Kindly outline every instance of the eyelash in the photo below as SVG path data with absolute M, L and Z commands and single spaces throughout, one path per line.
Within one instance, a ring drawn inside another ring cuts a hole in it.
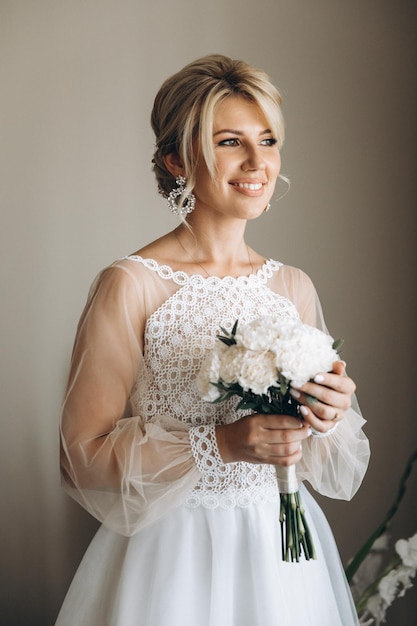
M 239 139 L 237 138 L 229 138 L 231 139 L 226 139 L 219 142 L 218 145 L 221 146 L 230 146 L 234 147 L 238 145 Z M 277 140 L 275 138 L 271 137 L 269 138 L 265 138 L 265 139 L 261 141 L 261 145 L 271 146 L 271 147 L 277 144 Z M 263 142 L 267 142 L 266 144 Z

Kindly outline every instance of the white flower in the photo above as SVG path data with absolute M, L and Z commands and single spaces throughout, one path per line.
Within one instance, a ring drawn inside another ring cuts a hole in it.
M 413 586 L 411 580 L 415 575 L 415 569 L 404 565 L 401 565 L 396 568 L 397 573 L 398 595 L 400 597 L 404 596 L 406 591 Z
M 378 588 L 380 595 L 387 607 L 391 605 L 397 595 L 397 590 L 399 583 L 399 579 L 398 574 L 396 569 L 392 569 L 380 582 Z
M 301 386 L 320 372 L 330 371 L 334 362 L 339 359 L 337 353 L 332 347 L 333 343 L 332 337 L 313 327 L 303 324 L 287 325 L 282 334 L 271 348 L 276 354 L 276 364 L 277 368 L 287 380 Z
M 266 394 L 269 388 L 275 384 L 277 377 L 277 373 L 274 361 L 274 355 L 269 352 L 246 352 L 242 362 L 240 376 L 238 381 L 244 390 L 250 390 L 257 395 Z
M 417 533 L 407 540 L 403 539 L 398 540 L 395 545 L 396 552 L 399 554 L 404 565 L 414 569 L 415 572 L 417 569 Z
M 212 384 L 222 381 L 226 386 L 238 383 L 244 391 L 251 391 L 257 395 L 267 394 L 269 388 L 277 385 L 280 373 L 289 382 L 302 385 L 319 372 L 331 370 L 334 362 L 338 358 L 336 351 L 332 349 L 333 339 L 329 336 L 315 328 L 302 323 L 298 320 L 283 320 L 270 316 L 265 316 L 256 319 L 246 325 L 238 326 L 235 335 L 235 344 L 227 345 L 220 341 L 216 342 L 215 346 L 203 363 L 197 378 L 197 386 L 203 399 L 212 402 L 221 396 L 221 391 Z
M 250 390 L 256 394 L 263 394 L 267 392 L 268 388 L 274 384 L 277 378 L 277 374 L 274 362 L 274 355 L 268 352 L 248 350 L 238 345 L 232 345 L 221 355 L 219 371 L 220 379 L 227 384 L 237 383 L 246 391 Z
M 256 350 L 272 351 L 276 356 L 276 365 L 279 372 L 289 381 L 302 385 L 321 371 L 330 371 L 334 362 L 338 359 L 337 352 L 332 348 L 333 342 L 332 337 L 313 327 L 302 323 L 298 320 L 280 320 L 271 316 L 259 317 L 248 324 L 237 328 L 235 339 L 238 345 L 250 350 Z
M 391 570 L 380 582 L 378 586 L 379 596 L 380 594 L 381 604 L 379 609 L 385 618 L 385 611 L 393 602 L 396 598 L 404 596 L 406 591 L 412 587 L 411 578 L 415 575 L 415 571 L 413 569 L 403 565 L 401 565 L 396 568 Z M 367 609 L 372 612 L 368 600 Z
M 238 326 L 235 337 L 237 344 L 250 350 L 269 350 L 270 348 L 286 329 L 288 325 L 294 325 L 301 326 L 301 322 L 295 320 L 286 322 L 271 316 L 265 316 L 256 319 L 246 325 Z
M 366 605 L 366 610 L 376 619 L 376 623 L 379 624 L 385 621 L 386 611 L 387 607 L 382 600 L 379 594 L 374 594 L 376 595 L 371 596 L 368 601 Z

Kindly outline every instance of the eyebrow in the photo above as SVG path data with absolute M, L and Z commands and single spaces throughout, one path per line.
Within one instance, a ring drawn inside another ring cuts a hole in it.
M 217 135 L 225 133 L 234 134 L 240 136 L 244 135 L 244 132 L 234 129 L 222 129 L 213 133 L 213 137 L 217 136 Z M 270 134 L 273 132 L 269 129 L 265 129 L 259 133 L 259 135 Z

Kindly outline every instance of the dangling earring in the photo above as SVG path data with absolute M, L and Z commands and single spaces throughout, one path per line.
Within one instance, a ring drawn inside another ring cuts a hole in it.
M 180 175 L 176 179 L 177 187 L 172 190 L 169 194 L 167 198 L 168 205 L 172 213 L 173 213 L 183 218 L 194 210 L 196 200 L 195 196 L 192 192 L 186 196 L 183 206 L 179 207 L 176 200 L 179 196 L 182 196 L 185 190 L 187 181 L 184 177 Z
M 268 203 L 264 209 L 264 211 L 265 213 L 269 211 L 271 207 L 271 203 L 269 201 Z

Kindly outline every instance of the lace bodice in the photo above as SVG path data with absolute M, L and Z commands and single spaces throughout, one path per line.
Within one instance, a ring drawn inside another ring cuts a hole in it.
M 221 278 L 192 275 L 135 256 L 120 259 L 102 271 L 93 283 L 77 329 L 61 423 L 61 465 L 64 484 L 69 494 L 105 525 L 124 535 L 130 535 L 159 519 L 179 505 L 229 508 L 279 498 L 274 467 L 241 463 L 223 464 L 216 444 L 215 425 L 236 421 L 235 399 L 215 405 L 202 401 L 195 386 L 195 378 L 206 352 L 213 346 L 220 326 L 231 329 L 236 319 L 244 323 L 262 315 L 272 314 L 283 317 L 300 317 L 303 322 L 325 328 L 317 295 L 308 276 L 300 270 L 270 260 L 255 274 L 248 277 Z M 351 410 L 333 435 L 324 439 L 311 437 L 304 441 L 302 458 L 297 464 L 297 479 L 309 481 L 320 493 L 331 497 L 350 498 L 359 486 L 369 457 L 368 443 L 361 430 L 364 420 Z
M 180 288 L 152 314 L 146 324 L 144 342 L 144 365 L 147 373 L 140 372 L 132 400 L 134 405 L 132 409 L 150 420 L 159 415 L 169 415 L 194 427 L 230 423 L 243 415 L 235 411 L 236 397 L 218 405 L 202 401 L 196 387 L 195 380 L 207 351 L 213 347 L 220 326 L 230 330 L 237 318 L 242 323 L 246 323 L 260 316 L 271 314 L 281 317 L 298 317 L 298 313 L 293 303 L 288 299 L 271 291 L 266 283 L 274 272 L 280 271 L 281 263 L 268 260 L 257 273 L 248 277 L 205 278 L 199 275 L 189 275 L 140 257 L 128 257 L 136 262 L 141 263 L 164 279 L 174 281 Z M 227 507 L 236 505 L 245 506 L 262 498 L 277 499 L 278 495 L 274 467 L 241 463 L 223 464 L 217 454 L 213 430 L 206 428 L 191 428 L 190 435 L 194 454 L 202 475 L 198 484 L 186 498 L 188 506 Z

